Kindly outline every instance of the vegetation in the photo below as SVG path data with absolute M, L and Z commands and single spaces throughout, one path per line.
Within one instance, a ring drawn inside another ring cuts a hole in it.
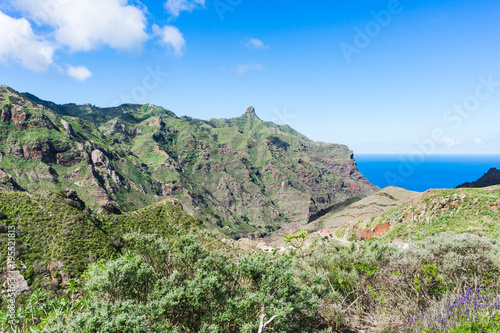
M 437 302 L 468 288 L 481 288 L 494 295 L 500 295 L 500 247 L 485 239 L 469 234 L 443 234 L 413 243 L 408 249 L 400 249 L 393 245 L 385 245 L 376 240 L 361 243 L 358 249 L 356 246 L 348 247 L 328 243 L 315 251 L 307 261 L 312 268 L 311 275 L 322 273 L 332 293 L 323 300 L 324 317 L 328 319 L 332 325 L 341 323 L 369 327 L 401 328 L 406 319 L 417 311 L 427 309 Z
M 8 190 L 21 189 L 34 193 L 44 190 L 56 191 L 68 188 L 75 189 L 90 208 L 97 209 L 109 200 L 123 211 L 133 211 L 168 198 L 176 198 L 207 227 L 228 227 L 228 236 L 236 238 L 256 232 L 275 230 L 289 222 L 303 220 L 348 199 L 368 195 L 376 189 L 358 172 L 347 146 L 313 142 L 289 127 L 262 121 L 256 115 L 225 119 L 200 120 L 188 117 L 178 117 L 170 111 L 150 104 L 135 105 L 127 104 L 112 108 L 99 108 L 93 105 L 57 104 L 41 100 L 31 94 L 20 94 L 5 86 L 0 92 L 0 176 L 0 187 Z
M 10 323 L 5 286 L 0 301 L 0 330 L 22 332 L 179 332 L 260 332 L 434 332 L 499 332 L 500 260 L 500 188 L 432 190 L 372 218 L 343 225 L 334 232 L 343 241 L 317 237 L 310 244 L 306 229 L 283 237 L 297 251 L 242 251 L 234 241 L 226 239 L 264 230 L 271 233 L 284 223 L 296 219 L 304 222 L 324 214 L 343 214 L 340 208 L 357 199 L 341 185 L 352 181 L 338 174 L 337 160 L 350 172 L 350 153 L 346 147 L 312 142 L 289 127 L 263 122 L 250 112 L 238 118 L 206 121 L 176 116 L 167 110 L 149 105 L 127 105 L 103 110 L 91 105 L 57 105 L 2 87 L 0 91 L 0 262 L 7 263 L 9 241 L 15 237 L 15 263 L 19 270 L 18 284 L 28 285 L 16 299 L 14 327 Z M 390 226 L 388 232 L 360 242 L 356 231 L 373 231 L 380 225 Z M 77 187 L 84 202 L 69 187 Z M 358 183 L 367 193 L 374 188 Z M 5 274 L 1 275 L 0 284 L 7 286 Z M 337 189 L 328 203 L 324 200 L 333 190 Z
M 78 280 L 69 280 L 64 294 L 55 296 L 52 292 L 48 292 L 41 289 L 37 289 L 31 292 L 22 306 L 17 307 L 14 320 L 15 324 L 10 324 L 11 318 L 8 312 L 0 312 L 0 328 L 12 332 L 40 332 L 59 323 L 65 322 L 86 308 L 87 304 L 87 297 L 75 296 L 75 290 L 78 284 Z
M 284 241 L 292 246 L 297 250 L 300 251 L 308 235 L 307 231 L 305 230 L 301 230 L 293 234 L 286 234 L 284 237 Z
M 500 323 L 497 310 L 500 291 L 500 246 L 478 236 L 445 234 L 414 243 L 409 249 L 403 249 L 370 241 L 350 248 L 331 242 L 324 243 L 311 254 L 300 259 L 290 255 L 269 254 L 261 252 L 241 253 L 229 248 L 218 240 L 217 234 L 204 231 L 175 238 L 165 238 L 147 234 L 130 234 L 125 237 L 130 249 L 115 259 L 92 264 L 82 278 L 84 285 L 83 294 L 76 295 L 71 284 L 66 285 L 65 292 L 52 299 L 36 290 L 18 310 L 19 326 L 55 332 L 256 332 L 261 324 L 260 316 L 274 317 L 265 330 L 285 332 L 307 332 L 356 330 L 360 329 L 388 331 L 405 329 L 412 332 L 464 332 L 468 330 L 432 330 L 441 324 L 439 314 L 447 313 L 454 318 L 457 327 L 468 325 L 463 312 L 465 301 L 476 305 L 476 318 L 484 324 L 475 327 L 492 328 Z M 482 290 L 481 296 L 469 293 L 461 297 L 461 290 Z
M 437 305 L 433 312 L 426 311 L 417 316 L 409 318 L 403 328 L 403 332 L 454 332 L 458 333 L 463 332 L 500 332 L 500 297 L 496 298 L 481 294 L 481 290 L 477 289 L 473 291 L 467 289 L 463 295 L 460 295 L 453 300 L 449 300 L 442 304 Z
M 494 186 L 489 188 L 479 189 L 466 188 L 462 189 L 432 190 L 424 193 L 404 204 L 398 206 L 370 219 L 363 221 L 358 221 L 342 226 L 337 230 L 339 234 L 361 229 L 372 230 L 382 224 L 391 224 L 391 230 L 378 237 L 380 242 L 390 243 L 397 239 L 410 243 L 419 240 L 445 232 L 451 231 L 459 233 L 471 233 L 488 237 L 493 240 L 500 239 L 500 229 L 498 223 L 500 219 L 500 186 Z
M 83 207 L 77 208 L 74 201 L 67 198 L 64 192 L 56 193 L 43 193 L 35 195 L 20 192 L 0 193 L 0 261 L 5 263 L 7 254 L 7 231 L 9 226 L 16 226 L 16 246 L 17 254 L 16 263 L 21 269 L 21 274 L 33 289 L 42 288 L 48 290 L 61 291 L 63 280 L 80 277 L 89 264 L 101 259 L 112 259 L 118 257 L 126 245 L 123 235 L 133 230 L 137 230 L 170 237 L 187 233 L 191 230 L 197 230 L 201 228 L 200 224 L 183 210 L 180 203 L 165 201 L 134 212 L 117 215 L 109 215 L 91 214 L 89 210 Z M 6 306 L 3 299 L 0 306 Z M 0 283 L 5 282 L 2 276 Z
M 69 319 L 63 315 L 59 315 L 57 324 L 50 327 L 47 332 L 254 332 L 259 328 L 261 315 L 266 314 L 275 318 L 266 328 L 287 332 L 309 332 L 316 326 L 314 318 L 319 300 L 316 290 L 297 283 L 294 275 L 292 258 L 284 256 L 274 257 L 258 254 L 244 255 L 240 257 L 228 253 L 224 254 L 212 249 L 220 246 L 212 234 L 203 232 L 196 235 L 188 234 L 176 240 L 141 234 L 130 235 L 127 239 L 134 244 L 130 252 L 112 261 L 95 263 L 90 267 L 85 279 L 86 305 L 83 311 L 76 313 Z

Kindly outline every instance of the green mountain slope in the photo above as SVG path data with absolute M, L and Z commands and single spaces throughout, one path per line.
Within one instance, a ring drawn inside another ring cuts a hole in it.
M 118 256 L 125 244 L 122 237 L 126 234 L 134 232 L 153 233 L 166 238 L 186 233 L 190 230 L 199 230 L 201 227 L 198 221 L 186 213 L 179 202 L 166 200 L 133 212 L 121 214 L 93 214 L 77 196 L 72 190 L 55 193 L 45 192 L 34 194 L 23 192 L 0 192 L 0 261 L 7 263 L 8 226 L 15 226 L 15 234 L 16 264 L 22 276 L 31 288 L 41 287 L 49 289 L 58 289 L 59 285 L 64 285 L 68 278 L 79 277 L 89 264 L 101 259 L 111 259 Z
M 0 187 L 10 190 L 23 190 L 33 193 L 43 190 L 75 189 L 92 209 L 113 205 L 124 211 L 131 211 L 167 198 L 177 198 L 187 210 L 208 225 L 227 226 L 226 231 L 234 236 L 240 233 L 275 229 L 288 222 L 306 221 L 327 211 L 330 207 L 355 197 L 362 198 L 377 190 L 359 173 L 351 152 L 346 146 L 311 141 L 288 126 L 281 126 L 260 120 L 251 107 L 240 118 L 201 120 L 185 117 L 178 117 L 170 111 L 149 104 L 139 105 L 124 105 L 114 108 L 99 108 L 92 105 L 59 105 L 41 100 L 31 94 L 20 94 L 7 87 L 0 87 Z

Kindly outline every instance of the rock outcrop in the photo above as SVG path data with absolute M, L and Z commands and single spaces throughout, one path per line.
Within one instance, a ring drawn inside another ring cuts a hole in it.
M 244 116 L 251 117 L 257 117 L 255 110 L 256 109 L 252 106 L 251 106 L 249 107 L 248 107 L 244 114 Z
M 500 185 L 500 170 L 499 170 L 495 168 L 491 168 L 489 171 L 476 181 L 474 182 L 467 182 L 461 185 L 457 186 L 457 188 L 480 188 L 492 186 L 496 185 Z
M 69 135 L 67 136 L 74 137 L 75 135 L 75 133 L 72 126 L 66 120 L 62 119 L 61 118 L 61 123 L 65 130 L 65 132 Z

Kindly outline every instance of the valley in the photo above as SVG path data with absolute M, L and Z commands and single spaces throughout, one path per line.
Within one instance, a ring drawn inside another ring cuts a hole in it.
M 14 305 L 19 332 L 254 332 L 268 328 L 285 332 L 420 332 L 424 324 L 414 320 L 420 311 L 437 311 L 449 297 L 485 297 L 500 291 L 500 186 L 480 186 L 495 178 L 495 168 L 477 182 L 454 189 L 434 189 L 419 193 L 396 187 L 376 188 L 360 172 L 348 146 L 312 141 L 290 127 L 262 121 L 251 106 L 238 118 L 203 120 L 176 116 L 172 111 L 149 104 L 126 104 L 112 108 L 70 104 L 58 105 L 6 87 L 0 87 L 0 259 L 10 267 L 0 277 L 6 291 L 15 290 L 1 301 L 1 329 L 7 328 L 9 313 Z M 14 275 L 14 289 L 6 288 Z M 493 323 L 500 314 L 493 312 Z

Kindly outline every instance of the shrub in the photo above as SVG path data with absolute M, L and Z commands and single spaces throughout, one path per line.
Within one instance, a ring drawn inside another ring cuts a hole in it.
M 297 283 L 295 274 L 292 268 L 293 258 L 285 256 L 270 256 L 259 252 L 243 256 L 239 258 L 213 250 L 214 242 L 202 236 L 189 234 L 176 240 L 168 240 L 150 235 L 134 235 L 127 238 L 134 250 L 116 260 L 94 264 L 89 268 L 86 289 L 90 297 L 87 309 L 73 319 L 67 326 L 61 325 L 53 328 L 51 332 L 145 332 L 252 332 L 259 328 L 260 314 L 277 317 L 266 327 L 284 332 L 307 332 L 313 329 L 317 306 L 319 299 L 312 289 Z
M 391 245 L 381 245 L 375 240 L 360 243 L 349 248 L 333 243 L 327 244 L 313 253 L 311 257 L 306 259 L 310 265 L 309 276 L 319 275 L 324 277 L 324 284 L 330 291 L 330 295 L 324 298 L 319 312 L 334 327 L 347 323 L 351 326 L 361 325 L 360 320 L 368 317 L 373 325 L 387 329 L 403 325 L 405 318 L 425 309 L 447 297 L 452 297 L 458 290 L 473 289 L 479 287 L 494 293 L 500 293 L 500 255 L 498 246 L 486 239 L 471 235 L 442 234 L 412 244 L 406 249 L 399 249 Z

